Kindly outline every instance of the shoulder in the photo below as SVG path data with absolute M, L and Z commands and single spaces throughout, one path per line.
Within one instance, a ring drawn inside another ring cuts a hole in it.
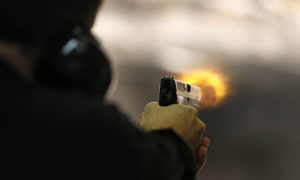
M 96 125 L 100 123 L 103 124 L 103 122 L 110 123 L 110 121 L 127 121 L 127 117 L 120 112 L 115 106 L 105 103 L 101 98 L 102 97 L 92 94 L 86 93 L 81 91 L 64 89 L 63 90 L 50 88 L 35 88 L 28 96 L 26 99 L 28 106 L 28 111 L 31 118 L 40 121 L 44 121 L 53 123 L 66 124 L 77 124 L 86 125 L 91 124 Z

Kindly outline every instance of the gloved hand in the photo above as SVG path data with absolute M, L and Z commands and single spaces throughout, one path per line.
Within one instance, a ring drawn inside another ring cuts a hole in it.
M 155 101 L 151 103 L 147 104 L 144 111 L 141 115 L 139 119 L 139 126 L 142 130 L 147 131 L 157 130 L 164 129 L 173 129 L 183 140 L 188 146 L 194 155 L 196 160 L 196 167 L 198 171 L 201 170 L 205 163 L 206 158 L 206 154 L 209 143 L 209 138 L 202 138 L 203 133 L 206 129 L 206 125 L 199 119 L 197 115 L 197 111 L 194 107 L 175 104 L 168 106 L 160 106 Z

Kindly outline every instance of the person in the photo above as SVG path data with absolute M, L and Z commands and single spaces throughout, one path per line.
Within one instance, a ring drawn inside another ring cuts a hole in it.
M 95 179 L 184 180 L 194 179 L 196 172 L 202 168 L 205 162 L 209 139 L 201 137 L 205 129 L 205 124 L 197 118 L 197 110 L 191 107 L 183 106 L 177 104 L 163 107 L 154 102 L 148 104 L 140 118 L 138 127 L 130 122 L 116 107 L 105 102 L 104 95 L 110 81 L 110 73 L 107 59 L 104 53 L 97 49 L 95 42 L 89 32 L 102 0 L 75 0 L 71 1 L 63 0 L 29 0 L 25 1 L 17 0 L 2 0 L 0 4 L 0 108 L 1 130 L 1 156 L 2 171 L 0 179 Z

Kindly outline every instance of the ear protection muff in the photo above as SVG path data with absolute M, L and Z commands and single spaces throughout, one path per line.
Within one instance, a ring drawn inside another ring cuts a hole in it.
M 65 25 L 67 24 L 59 26 L 48 35 L 43 42 L 37 59 L 34 68 L 34 75 L 37 85 L 69 89 L 77 89 L 90 92 L 91 93 L 97 93 L 103 97 L 110 84 L 111 78 L 111 72 L 109 63 L 107 57 L 100 49 L 97 41 L 90 32 L 90 30 L 86 29 L 82 26 L 75 24 Z

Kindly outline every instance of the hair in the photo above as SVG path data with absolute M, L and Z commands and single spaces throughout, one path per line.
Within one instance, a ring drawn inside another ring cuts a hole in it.
M 31 44 L 37 44 L 43 37 L 51 27 L 57 23 L 64 23 L 62 21 L 66 21 L 67 24 L 69 20 L 70 21 L 75 22 L 89 29 L 91 28 L 95 19 L 97 12 L 102 0 L 1 0 L 0 5 L 0 39 L 6 41 L 19 42 L 23 42 Z

